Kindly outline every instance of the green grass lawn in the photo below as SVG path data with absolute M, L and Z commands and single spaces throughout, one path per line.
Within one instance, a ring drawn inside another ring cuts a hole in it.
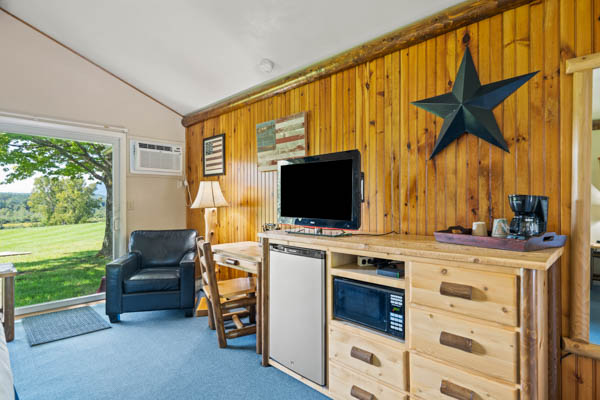
M 101 248 L 104 232 L 104 222 L 82 224 L 42 227 L 35 227 L 0 230 L 0 251 L 28 251 L 33 253 L 29 255 L 0 258 L 0 263 L 10 262 L 14 264 L 19 273 L 16 278 L 15 297 L 17 307 L 90 294 L 95 293 L 105 272 L 105 266 L 108 260 L 104 258 L 95 256 Z

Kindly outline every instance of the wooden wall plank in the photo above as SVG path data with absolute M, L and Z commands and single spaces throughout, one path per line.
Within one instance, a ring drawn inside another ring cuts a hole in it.
M 456 205 L 456 221 L 460 226 L 468 227 L 468 213 L 467 184 L 468 186 L 467 160 L 469 148 L 467 147 L 468 135 L 461 135 L 456 142 L 456 180 L 455 180 L 457 200 Z M 458 71 L 465 51 L 470 40 L 470 34 L 467 26 L 456 31 L 456 50 L 454 62 L 456 71 Z M 455 77 L 455 74 L 450 75 Z
M 517 172 L 516 165 L 516 139 L 515 135 L 516 123 L 516 101 L 514 93 L 503 102 L 503 115 L 504 119 L 503 130 L 504 138 L 508 145 L 509 153 L 503 153 L 504 164 L 503 179 L 505 196 L 516 193 L 516 176 Z M 503 55 L 503 78 L 505 79 L 516 75 L 515 30 L 516 26 L 515 10 L 509 10 L 503 14 L 503 44 L 504 48 Z M 507 201 L 505 200 L 502 215 L 512 215 L 512 212 Z
M 417 111 L 416 146 L 415 145 L 416 154 L 416 171 L 416 233 L 422 235 L 426 234 L 426 196 L 426 171 L 428 154 L 426 154 L 426 135 L 427 112 L 420 107 Z M 416 58 L 417 72 L 415 78 L 417 85 L 416 100 L 423 99 L 428 97 L 426 92 L 428 79 L 427 58 L 427 43 L 424 42 L 417 45 L 417 60 Z
M 432 235 L 435 230 L 437 213 L 436 212 L 436 200 L 437 196 L 436 187 L 435 164 L 434 160 L 429 160 L 429 156 L 434 148 L 436 134 L 435 127 L 435 115 L 431 113 L 427 113 L 424 133 L 425 137 L 424 157 L 426 161 L 425 168 L 425 180 L 424 184 L 425 200 L 425 234 Z M 428 62 L 426 70 L 427 71 L 426 80 L 426 97 L 432 97 L 436 95 L 436 67 L 437 63 L 432 62 Z M 431 39 L 426 42 L 426 54 L 427 60 L 436 60 L 436 39 Z
M 408 104 L 408 115 L 409 125 L 407 147 L 408 152 L 407 163 L 407 167 L 409 175 L 407 183 L 408 197 L 408 227 L 407 232 L 413 233 L 417 233 L 417 218 L 416 214 L 417 200 L 417 130 L 417 115 L 420 110 Z M 409 102 L 413 102 L 419 100 L 417 92 L 417 82 L 418 78 L 417 71 L 417 46 L 414 46 L 409 49 L 408 59 L 409 63 L 408 81 L 409 89 L 409 94 L 408 98 Z
M 460 222 L 457 218 L 457 205 L 458 201 L 457 192 L 457 142 L 455 141 L 448 146 L 442 154 L 446 153 L 447 172 L 446 181 L 446 221 L 448 226 L 453 226 Z M 451 32 L 446 35 L 446 71 L 447 80 L 444 92 L 448 92 L 452 90 L 457 70 L 456 63 L 456 32 Z
M 392 140 L 392 98 L 393 94 L 392 77 L 393 73 L 392 60 L 392 54 L 387 54 L 384 59 L 384 128 L 383 132 L 384 142 L 384 153 L 383 151 L 384 160 L 383 187 L 382 187 L 384 199 L 383 205 L 384 213 L 384 227 L 383 232 L 393 231 L 393 217 L 392 198 L 393 194 L 392 175 L 393 151 Z
M 478 174 L 478 219 L 485 222 L 491 231 L 493 217 L 490 211 L 491 203 L 490 170 L 491 166 L 491 145 L 484 140 L 478 140 L 478 159 L 474 160 L 479 163 L 476 167 Z M 478 46 L 478 71 L 480 80 L 482 85 L 492 82 L 490 78 L 491 69 L 490 24 L 492 22 L 489 19 L 481 21 L 478 25 L 479 37 Z
M 446 229 L 448 226 L 446 218 L 447 204 L 446 186 L 447 152 L 443 152 L 433 159 L 436 178 L 436 230 Z M 436 93 L 444 93 L 449 78 L 447 72 L 446 64 L 444 61 L 446 58 L 446 39 L 444 35 L 436 37 Z M 437 117 L 434 121 L 434 132 L 432 132 L 434 143 L 437 138 L 443 122 L 442 118 Z
M 494 146 L 491 146 L 490 176 L 491 194 L 491 202 L 490 219 L 495 218 L 507 217 L 510 215 L 505 213 L 505 208 L 506 196 L 504 190 L 504 186 L 498 182 L 503 182 L 504 170 L 504 151 Z M 492 82 L 502 80 L 503 76 L 501 59 L 503 54 L 503 41 L 499 40 L 502 36 L 503 18 L 499 15 L 490 19 L 490 60 L 490 79 Z M 504 121 L 504 105 L 502 104 L 494 109 L 494 115 L 501 131 L 503 131 Z
M 528 81 L 521 89 L 511 96 L 515 98 L 516 116 L 515 139 L 516 143 L 515 154 L 517 172 L 516 175 L 516 193 L 531 193 L 530 183 L 531 169 L 530 160 L 531 156 L 530 151 L 529 123 L 530 125 L 529 112 L 530 103 L 529 94 L 531 85 Z M 530 60 L 529 51 L 530 47 L 529 34 L 529 7 L 520 7 L 515 10 L 515 74 L 520 75 L 530 72 Z M 521 173 L 517 171 L 525 171 L 527 172 Z
M 408 234 L 410 230 L 409 225 L 409 149 L 410 146 L 408 137 L 409 135 L 409 109 L 411 109 L 409 102 L 409 54 L 408 49 L 403 49 L 400 54 L 400 86 L 400 153 L 400 233 Z

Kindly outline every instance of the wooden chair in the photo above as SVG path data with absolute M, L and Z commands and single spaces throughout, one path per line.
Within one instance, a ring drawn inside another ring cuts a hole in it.
M 197 248 L 201 271 L 203 290 L 207 299 L 209 327 L 217 331 L 219 347 L 223 348 L 227 347 L 227 340 L 256 333 L 255 315 L 257 286 L 255 277 L 248 277 L 217 281 L 216 275 L 217 271 L 210 243 L 198 237 L 197 242 Z M 236 328 L 225 330 L 225 320 L 232 320 Z M 249 315 L 250 322 L 247 326 L 239 319 Z

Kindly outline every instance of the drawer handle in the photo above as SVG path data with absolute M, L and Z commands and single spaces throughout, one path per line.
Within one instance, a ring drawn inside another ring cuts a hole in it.
M 353 346 L 350 353 L 351 357 L 372 365 L 373 364 L 374 354 L 365 350 L 361 349 L 357 347 Z
M 239 263 L 239 261 L 235 259 L 229 258 L 228 257 L 225 261 L 226 264 L 237 266 Z
M 464 298 L 462 299 L 472 300 L 473 291 L 473 287 L 471 286 L 453 283 L 447 282 L 442 282 L 439 290 L 441 295 L 453 297 Z
M 475 394 L 473 391 L 445 380 L 442 380 L 440 388 L 440 392 L 445 395 L 453 398 L 459 400 L 472 400 L 475 398 Z
M 472 354 L 472 350 L 473 343 L 472 339 L 456 335 L 443 331 L 440 335 L 439 341 L 442 345 L 464 351 Z
M 355 385 L 353 385 L 351 389 L 351 396 L 359 400 L 376 400 L 376 397 L 372 394 L 362 389 Z

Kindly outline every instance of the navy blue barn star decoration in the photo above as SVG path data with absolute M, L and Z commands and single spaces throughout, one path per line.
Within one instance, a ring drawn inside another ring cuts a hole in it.
M 482 86 L 479 79 L 471 54 L 467 46 L 451 92 L 411 103 L 444 119 L 444 121 L 433 150 L 429 158 L 430 160 L 452 142 L 465 133 L 470 133 L 508 152 L 509 150 L 493 114 L 492 110 L 525 83 L 539 71 L 487 84 Z

